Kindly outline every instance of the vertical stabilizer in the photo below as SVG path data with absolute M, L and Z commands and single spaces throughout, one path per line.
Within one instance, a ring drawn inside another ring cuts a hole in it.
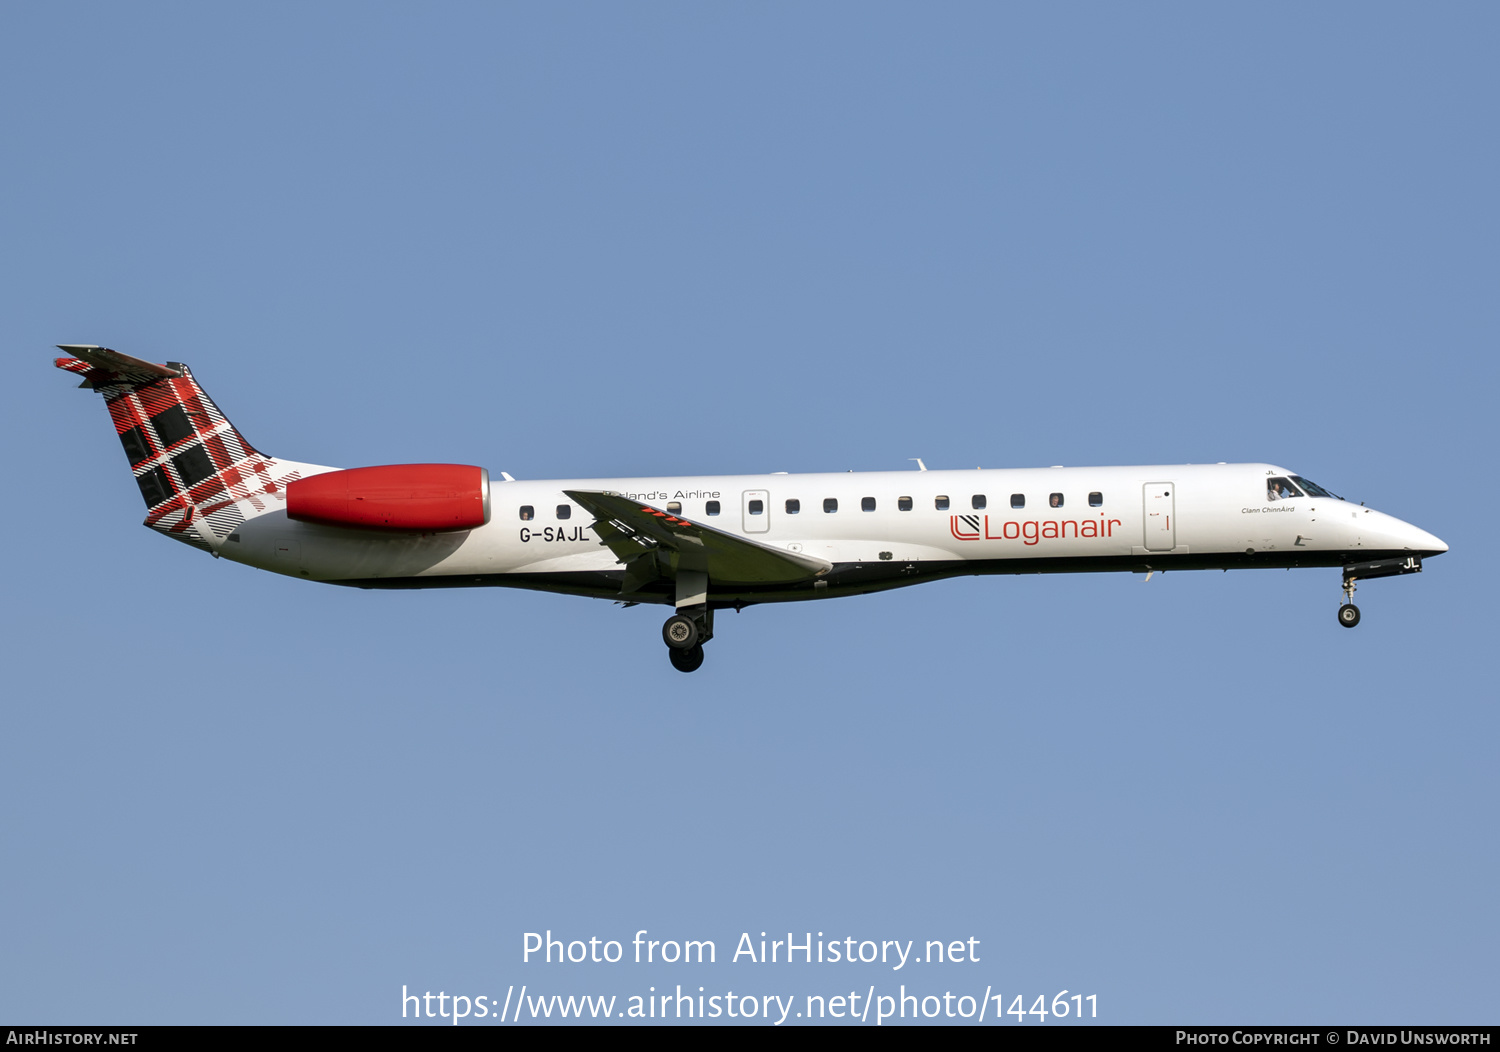
M 294 479 L 326 469 L 271 458 L 260 453 L 241 436 L 181 363 L 154 364 L 93 345 L 58 345 L 72 357 L 55 359 L 57 367 L 83 376 L 82 386 L 102 393 L 148 510 L 145 526 L 212 552 L 245 520 L 284 506 L 286 485 Z

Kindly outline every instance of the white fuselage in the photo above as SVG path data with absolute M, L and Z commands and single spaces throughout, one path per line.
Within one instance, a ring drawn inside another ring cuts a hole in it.
M 248 520 L 216 552 L 225 558 L 308 579 L 373 587 L 507 585 L 612 597 L 623 567 L 589 528 L 593 518 L 563 491 L 604 490 L 756 543 L 820 558 L 834 565 L 835 571 L 818 586 L 712 595 L 718 603 L 805 599 L 870 591 L 960 574 L 1328 565 L 1408 553 L 1432 555 L 1447 550 L 1439 538 L 1389 515 L 1332 497 L 1269 498 L 1266 480 L 1294 474 L 1270 464 L 1197 465 L 921 471 L 495 482 L 491 489 L 491 520 L 481 528 L 448 533 L 394 534 L 293 522 L 279 509 Z

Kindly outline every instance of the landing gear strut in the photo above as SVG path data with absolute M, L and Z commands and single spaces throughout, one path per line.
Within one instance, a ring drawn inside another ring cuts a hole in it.
M 1353 602 L 1356 578 L 1346 574 L 1343 579 L 1343 589 L 1346 601 L 1338 610 L 1338 621 L 1343 627 L 1352 628 L 1359 624 L 1361 617 L 1359 609 Z

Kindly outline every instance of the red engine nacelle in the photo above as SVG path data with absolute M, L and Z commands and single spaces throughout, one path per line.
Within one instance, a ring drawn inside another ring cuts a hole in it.
M 386 530 L 431 532 L 470 529 L 485 525 L 490 519 L 490 490 L 488 472 L 482 467 L 446 464 L 416 464 L 366 467 L 329 472 L 293 481 L 287 487 L 287 513 L 291 519 L 328 525 Z

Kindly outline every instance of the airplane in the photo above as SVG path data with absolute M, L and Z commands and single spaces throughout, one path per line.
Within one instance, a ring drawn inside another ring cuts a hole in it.
M 1356 581 L 1421 572 L 1423 559 L 1448 551 L 1445 542 L 1412 524 L 1344 499 L 1290 470 L 1269 463 L 969 470 L 904 471 L 521 481 L 468 464 L 404 464 L 337 469 L 265 456 L 243 439 L 182 363 L 155 364 L 96 345 L 60 345 L 56 367 L 83 377 L 79 386 L 102 393 L 148 510 L 144 525 L 213 555 L 292 577 L 359 588 L 515 587 L 674 608 L 662 631 L 672 666 L 686 673 L 700 668 L 718 609 L 864 594 L 965 575 L 1125 571 L 1152 574 L 1169 570 L 1341 567 L 1344 599 L 1337 622 L 1353 629 L 1362 616 L 1353 602 Z

